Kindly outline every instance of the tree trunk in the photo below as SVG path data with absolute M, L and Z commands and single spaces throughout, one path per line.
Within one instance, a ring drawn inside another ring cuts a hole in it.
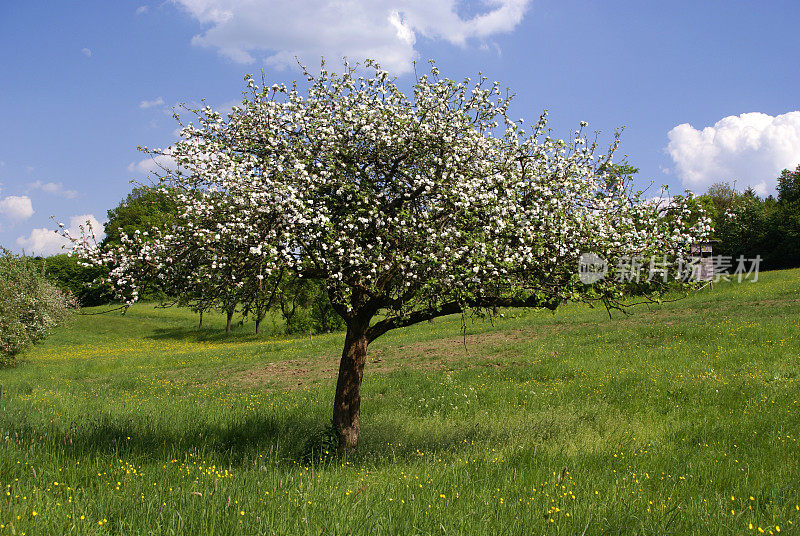
M 226 333 L 230 333 L 231 329 L 231 324 L 234 313 L 234 310 L 230 310 L 226 312 L 226 330 L 225 328 Z
M 199 328 L 202 328 L 203 324 L 203 310 L 200 310 L 199 313 Z
M 345 343 L 339 369 L 333 415 L 333 422 L 339 436 L 339 449 L 345 451 L 353 450 L 357 444 L 359 433 L 360 404 L 361 400 L 360 390 L 367 353 L 368 340 L 365 335 L 366 326 L 360 326 L 348 325 Z
M 281 304 L 282 311 L 286 324 L 286 333 L 291 335 L 292 331 L 292 320 L 295 314 L 297 306 L 294 302 L 290 310 L 286 310 L 288 309 Z
M 256 316 L 255 321 L 255 334 L 259 334 L 259 329 L 261 321 L 261 317 L 260 319 L 258 316 Z

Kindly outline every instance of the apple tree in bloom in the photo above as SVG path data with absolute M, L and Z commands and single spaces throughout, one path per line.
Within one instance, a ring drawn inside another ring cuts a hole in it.
M 671 284 L 658 279 L 634 284 L 611 277 L 587 286 L 578 278 L 578 258 L 587 251 L 607 259 L 612 269 L 623 256 L 655 256 L 673 262 L 708 231 L 707 219 L 691 221 L 680 197 L 667 210 L 641 200 L 624 174 L 611 173 L 618 138 L 606 152 L 583 134 L 584 123 L 565 140 L 551 137 L 544 114 L 530 127 L 508 115 L 511 97 L 497 82 L 443 79 L 433 63 L 430 73 L 419 77 L 407 95 L 378 65 L 368 62 L 369 75 L 345 63 L 342 75 L 322 69 L 317 76 L 305 71 L 304 85 L 259 84 L 249 76 L 242 104 L 224 116 L 208 107 L 195 111 L 196 119 L 182 128 L 181 139 L 167 150 L 177 165 L 160 179 L 178 192 L 179 218 L 171 231 L 128 239 L 119 249 L 95 254 L 97 262 L 113 262 L 112 279 L 133 299 L 145 272 L 169 279 L 176 289 L 193 285 L 202 290 L 204 277 L 218 296 L 262 282 L 266 295 L 285 274 L 322 281 L 335 311 L 345 320 L 346 328 L 332 417 L 342 449 L 354 449 L 359 436 L 360 392 L 368 345 L 388 331 L 464 311 L 491 312 L 503 307 L 554 308 L 566 301 L 581 301 L 622 308 L 632 293 L 654 300 Z

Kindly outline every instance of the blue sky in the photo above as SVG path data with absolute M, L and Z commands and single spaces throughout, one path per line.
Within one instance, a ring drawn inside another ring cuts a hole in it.
M 130 180 L 146 181 L 148 164 L 136 145 L 167 146 L 176 138 L 172 106 L 205 98 L 210 105 L 224 107 L 241 98 L 243 75 L 264 70 L 269 80 L 289 82 L 299 75 L 292 63 L 296 55 L 312 67 L 323 54 L 333 66 L 339 57 L 375 57 L 409 84 L 411 60 L 435 59 L 444 75 L 458 79 L 482 72 L 518 93 L 512 114 L 532 121 L 547 107 L 555 134 L 565 136 L 584 119 L 608 141 L 616 127 L 625 126 L 621 152 L 641 170 L 638 186 L 669 184 L 674 192 L 688 188 L 701 192 L 714 181 L 729 180 L 771 194 L 779 169 L 800 165 L 800 38 L 796 28 L 800 13 L 799 2 L 680 2 L 496 0 L 478 2 L 373 0 L 277 0 L 260 2 L 240 0 L 168 0 L 164 2 L 3 2 L 0 11 L 0 246 L 44 255 L 60 251 L 51 216 L 72 226 L 90 217 L 100 222 L 131 188 Z

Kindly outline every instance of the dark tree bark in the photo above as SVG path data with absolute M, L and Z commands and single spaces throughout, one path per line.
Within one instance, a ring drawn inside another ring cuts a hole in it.
M 286 333 L 292 333 L 292 324 L 293 318 L 296 312 L 297 307 L 297 303 L 293 299 L 291 308 L 288 308 L 288 306 L 282 299 L 280 304 L 283 317 L 284 317 L 286 325 Z
M 232 320 L 234 314 L 234 310 L 233 309 L 226 311 L 226 330 L 225 328 L 226 333 L 230 333 Z
M 203 326 L 203 312 L 202 308 L 199 312 L 199 328 L 202 328 Z
M 261 321 L 261 318 L 257 316 L 256 315 L 255 322 L 255 334 L 259 334 L 259 330 Z
M 367 353 L 368 340 L 367 331 L 369 323 L 363 324 L 351 322 L 348 326 L 342 357 L 340 363 L 336 392 L 334 403 L 333 422 L 339 436 L 339 449 L 343 451 L 349 451 L 354 449 L 358 443 L 361 397 L 360 390 Z

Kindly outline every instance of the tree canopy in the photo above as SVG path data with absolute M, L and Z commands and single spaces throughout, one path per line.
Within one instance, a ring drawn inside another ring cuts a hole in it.
M 170 226 L 173 217 L 177 210 L 177 205 L 170 190 L 153 186 L 137 186 L 114 208 L 107 211 L 108 220 L 104 227 L 105 235 L 102 243 L 112 245 L 117 245 L 121 243 L 121 234 L 132 235 L 136 230 L 143 231 L 149 231 L 155 228 L 166 229 Z
M 689 210 L 679 198 L 667 209 L 643 201 L 631 187 L 628 173 L 611 172 L 618 139 L 604 152 L 584 134 L 585 122 L 565 141 L 551 136 L 544 113 L 530 128 L 508 116 L 511 97 L 497 82 L 443 79 L 435 66 L 415 83 L 408 97 L 387 73 L 368 61 L 369 77 L 346 63 L 341 75 L 322 69 L 317 76 L 305 71 L 307 90 L 281 84 L 260 85 L 249 76 L 243 102 L 225 116 L 208 107 L 196 111 L 196 122 L 183 125 L 180 141 L 165 150 L 144 150 L 173 157 L 177 166 L 161 177 L 162 185 L 174 191 L 178 209 L 171 229 L 122 235 L 120 246 L 103 252 L 87 246 L 82 252 L 96 262 L 109 264 L 114 285 L 134 300 L 139 286 L 149 277 L 167 281 L 171 287 L 233 294 L 259 281 L 267 294 L 287 275 L 320 281 L 347 328 L 332 416 L 342 449 L 354 448 L 359 437 L 360 387 L 368 344 L 387 331 L 469 309 L 490 313 L 497 307 L 555 308 L 564 301 L 576 300 L 621 307 L 632 292 L 656 298 L 668 285 L 657 279 L 635 285 L 611 276 L 622 256 L 657 256 L 671 263 L 708 232 L 707 219 L 689 221 Z M 588 286 L 578 278 L 578 259 L 583 252 L 594 252 L 609 261 L 610 277 Z

